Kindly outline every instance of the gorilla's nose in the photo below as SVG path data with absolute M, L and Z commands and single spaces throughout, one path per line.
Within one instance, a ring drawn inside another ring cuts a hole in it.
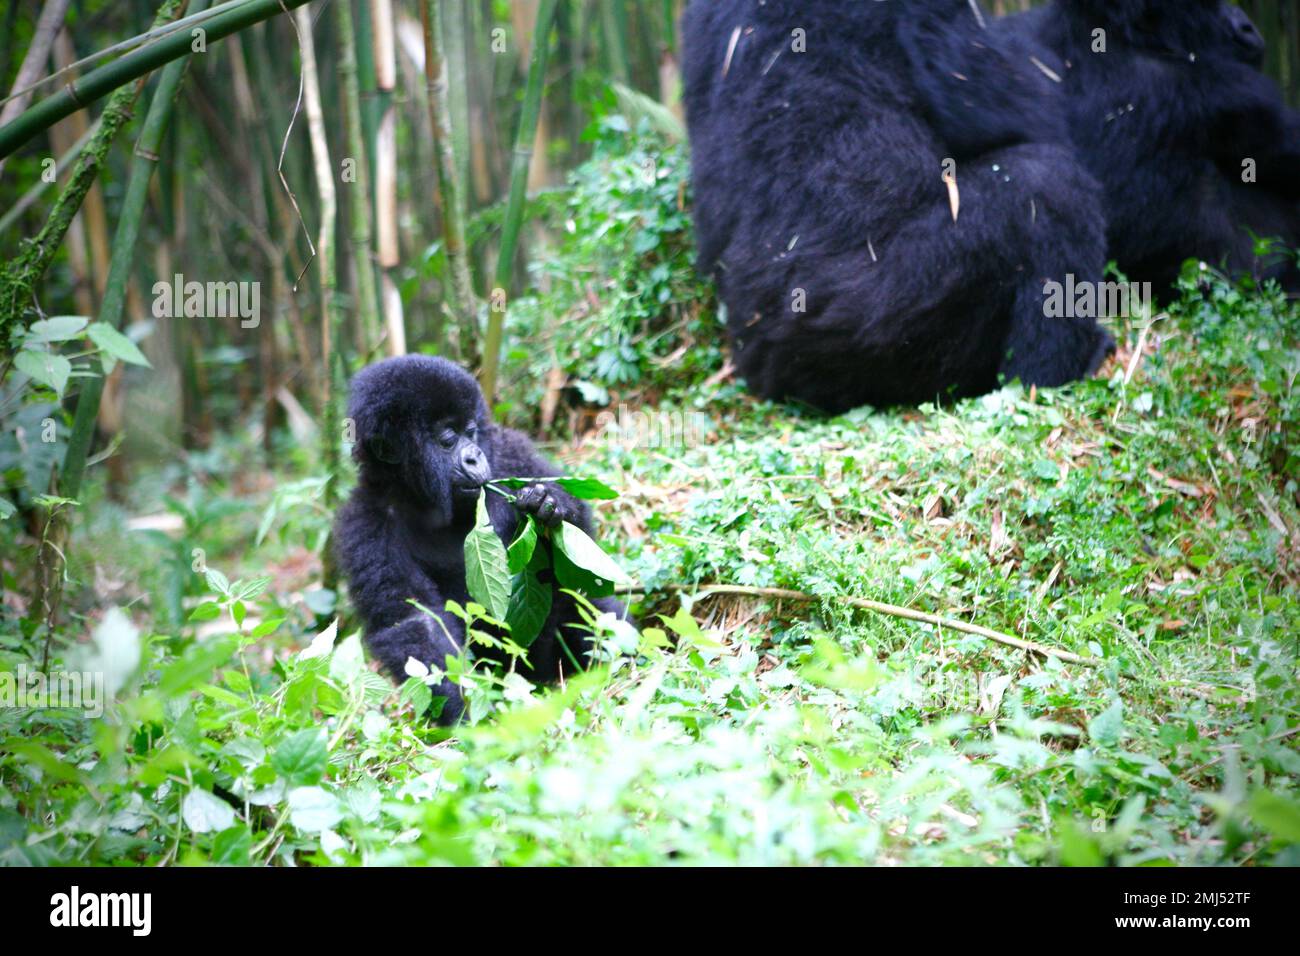
M 485 456 L 476 446 L 469 446 L 462 450 L 460 461 L 460 473 L 467 483 L 480 485 L 486 482 L 490 476 Z

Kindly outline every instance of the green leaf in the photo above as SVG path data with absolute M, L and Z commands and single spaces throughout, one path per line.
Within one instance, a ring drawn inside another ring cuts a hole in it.
M 316 785 L 323 777 L 329 760 L 324 735 L 318 728 L 306 728 L 291 735 L 278 745 L 271 758 L 271 766 L 293 786 Z
M 505 488 L 517 489 L 540 483 L 557 485 L 574 497 L 584 500 L 612 500 L 619 497 L 618 492 L 599 480 L 592 478 L 552 477 L 539 477 L 533 478 L 513 477 L 509 478 L 494 479 L 492 483 Z
M 214 864 L 232 866 L 247 866 L 250 862 L 250 854 L 252 842 L 250 830 L 246 826 L 237 825 L 219 832 L 214 840 L 210 860 Z
M 295 789 L 289 793 L 288 801 L 290 812 L 290 820 L 297 829 L 306 832 L 318 832 L 333 827 L 342 817 L 338 801 L 335 797 L 320 787 L 306 786 Z
M 537 575 L 529 570 L 515 575 L 505 622 L 511 627 L 511 639 L 521 647 L 527 648 L 536 640 L 550 613 L 554 595 L 550 586 L 540 581 Z
M 1300 844 L 1300 802 L 1288 799 L 1282 795 L 1260 790 L 1254 794 L 1250 801 L 1249 808 L 1255 822 L 1277 840 L 1290 844 Z
M 1111 706 L 1088 723 L 1089 738 L 1096 744 L 1103 747 L 1114 747 L 1118 745 L 1122 737 L 1124 728 L 1123 713 L 1123 703 L 1117 699 Z
M 158 691 L 166 697 L 190 690 L 200 683 L 208 683 L 213 670 L 229 661 L 235 646 L 234 641 L 228 638 L 219 638 L 189 647 L 182 657 L 163 668 L 159 678 Z
M 200 604 L 192 611 L 188 618 L 188 622 L 203 622 L 217 619 L 221 613 L 221 606 L 216 602 L 208 601 Z
M 553 483 L 559 486 L 576 498 L 584 500 L 612 500 L 619 498 L 619 493 L 598 479 L 590 478 L 557 478 Z
M 86 327 L 89 321 L 86 317 L 66 315 L 50 317 L 33 323 L 28 330 L 24 344 L 46 344 L 68 340 L 78 337 Z
M 494 619 L 503 620 L 507 612 L 511 590 L 509 563 L 504 545 L 496 533 L 488 517 L 485 492 L 480 492 L 477 508 L 477 524 L 466 537 L 464 547 L 467 589 L 471 598 L 482 605 Z
M 273 579 L 269 575 L 245 581 L 238 581 L 231 585 L 231 594 L 244 602 L 250 600 L 264 592 Z
M 0 520 L 7 519 L 16 513 L 17 509 L 7 497 L 0 496 Z
M 1055 463 L 1047 459 L 1039 459 L 1034 462 L 1032 468 L 1033 474 L 1040 479 L 1046 481 L 1055 482 L 1060 480 L 1060 469 Z
M 553 536 L 556 555 L 556 575 L 564 586 L 597 594 L 612 593 L 612 585 L 630 583 L 630 579 L 623 571 L 584 531 L 565 521 Z
M 527 516 L 522 528 L 515 540 L 508 548 L 508 570 L 513 575 L 517 575 L 527 567 L 532 557 L 538 541 L 538 531 L 535 519 L 531 516 Z
M 254 639 L 258 639 L 266 637 L 275 632 L 283 623 L 285 619 L 282 616 L 264 621 L 256 626 L 250 633 L 250 637 Z
M 68 359 L 54 353 L 26 351 L 18 352 L 13 365 L 20 371 L 39 383 L 46 385 L 62 396 L 71 372 L 71 364 Z
M 350 635 L 336 645 L 331 655 L 329 665 L 329 673 L 332 678 L 346 684 L 351 684 L 359 680 L 364 674 L 369 673 L 366 667 L 364 653 L 359 632 Z
M 110 356 L 127 363 L 151 368 L 150 362 L 133 341 L 107 323 L 95 322 L 88 327 L 87 333 L 91 340 Z
M 39 743 L 15 737 L 0 741 L 0 752 L 5 752 L 20 758 L 26 763 L 37 767 L 48 776 L 67 782 L 81 784 L 83 777 L 81 771 L 75 766 L 65 761 L 48 748 Z
M 204 833 L 226 830 L 234 825 L 236 821 L 235 813 L 232 807 L 205 789 L 195 788 L 186 795 L 182 802 L 182 817 L 186 825 L 196 833 Z

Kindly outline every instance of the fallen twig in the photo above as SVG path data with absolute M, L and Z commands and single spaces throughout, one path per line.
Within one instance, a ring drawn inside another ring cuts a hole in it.
M 1228 751 L 1241 745 L 1231 744 L 1225 746 L 1222 753 L 1217 757 L 1190 770 L 1180 775 L 1183 780 L 1193 780 L 1207 770 L 1221 763 L 1226 758 Z M 1273 743 L 1294 736 L 1300 732 L 1300 726 L 1296 726 L 1271 736 L 1264 739 L 1263 743 Z
M 867 599 L 848 596 L 835 596 L 828 598 L 804 592 L 786 589 L 729 585 L 666 585 L 661 589 L 675 592 L 698 591 L 703 596 L 723 594 L 728 595 L 772 598 L 810 603 L 825 600 L 832 600 L 875 613 L 924 623 L 985 638 L 1004 645 L 1069 662 L 1091 667 L 1101 666 L 1104 662 L 1099 659 L 1076 654 L 1012 636 L 973 624 L 903 607 Z M 619 589 L 625 593 L 644 591 L 641 587 L 628 587 Z

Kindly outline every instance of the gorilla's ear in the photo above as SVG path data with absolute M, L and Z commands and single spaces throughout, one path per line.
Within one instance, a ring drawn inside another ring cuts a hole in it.
M 375 460 L 388 464 L 399 464 L 401 455 L 395 445 L 382 435 L 374 435 L 365 440 L 365 446 L 368 453 Z

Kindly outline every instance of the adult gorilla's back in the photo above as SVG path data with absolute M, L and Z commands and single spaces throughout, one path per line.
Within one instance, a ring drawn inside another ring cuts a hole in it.
M 1044 318 L 1044 283 L 1073 273 L 1080 280 L 1099 279 L 1105 256 L 1098 187 L 1063 147 L 1040 142 L 1037 116 L 1062 115 L 1043 105 L 1051 84 L 1025 56 L 1003 56 L 980 26 L 966 0 L 910 0 L 909 4 L 774 0 L 695 0 L 683 17 L 684 72 L 701 268 L 715 276 L 725 305 L 738 369 L 760 396 L 799 399 L 830 411 L 980 393 L 996 386 L 1000 375 L 1042 385 L 1062 384 L 1091 372 L 1112 345 L 1094 321 Z M 956 160 L 961 213 L 955 223 L 942 175 L 944 158 Z M 970 122 L 971 109 L 989 116 L 986 128 Z

